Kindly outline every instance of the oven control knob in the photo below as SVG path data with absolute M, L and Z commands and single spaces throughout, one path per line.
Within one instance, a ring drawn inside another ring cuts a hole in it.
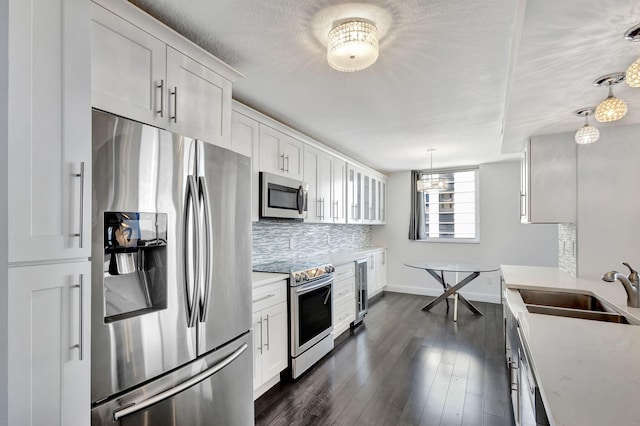
M 303 282 L 304 281 L 308 281 L 309 279 L 309 277 L 307 273 L 306 272 L 302 272 L 301 274 Z
M 333 272 L 335 268 L 333 266 L 329 265 L 325 267 L 325 272 L 327 273 L 331 273 Z
M 294 275 L 294 279 L 296 283 L 298 283 L 302 281 L 302 277 L 301 274 L 297 273 Z

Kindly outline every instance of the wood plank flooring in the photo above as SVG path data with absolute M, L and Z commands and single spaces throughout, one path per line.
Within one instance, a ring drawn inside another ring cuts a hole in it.
M 333 351 L 295 383 L 281 382 L 255 402 L 256 425 L 483 425 L 490 426 L 513 425 L 503 339 L 501 305 L 474 302 L 484 316 L 476 316 L 460 305 L 457 323 L 453 322 L 453 307 L 446 313 L 446 303 L 439 304 L 429 312 L 423 312 L 420 308 L 433 298 L 395 293 L 387 293 L 370 307 L 363 326 L 358 327 L 354 334 L 342 340 Z

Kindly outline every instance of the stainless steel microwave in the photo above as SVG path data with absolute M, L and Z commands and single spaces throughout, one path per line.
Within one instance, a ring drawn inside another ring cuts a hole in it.
M 260 172 L 260 217 L 267 219 L 281 219 L 302 220 L 306 217 L 307 205 L 307 191 L 303 182 L 293 179 L 265 172 Z

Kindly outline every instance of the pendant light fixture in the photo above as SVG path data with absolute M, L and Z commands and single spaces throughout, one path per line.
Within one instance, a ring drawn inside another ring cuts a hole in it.
M 595 118 L 600 122 L 609 122 L 619 120 L 625 116 L 627 112 L 627 104 L 622 100 L 613 95 L 612 85 L 613 86 L 625 80 L 625 72 L 617 72 L 600 77 L 594 81 L 594 85 L 601 87 L 609 87 L 609 96 L 597 106 L 595 113 Z
M 585 122 L 584 126 L 577 131 L 575 135 L 575 142 L 578 144 L 590 144 L 595 142 L 599 139 L 600 133 L 598 129 L 588 124 L 588 116 L 592 115 L 595 111 L 593 107 L 588 107 L 574 111 L 574 115 L 581 117 L 585 117 Z
M 427 151 L 430 155 L 430 164 L 431 162 L 430 171 L 428 174 L 422 173 L 416 183 L 416 187 L 418 192 L 440 191 L 446 190 L 448 186 L 448 182 L 446 178 L 434 177 L 433 172 L 433 153 L 437 149 L 428 149 Z
M 631 87 L 636 88 L 640 87 L 640 58 L 638 58 L 630 65 L 626 72 L 626 80 L 627 84 Z M 631 41 L 640 42 L 640 24 L 638 24 L 628 30 L 625 34 L 625 39 Z
M 355 18 L 352 18 L 340 21 L 332 28 L 328 34 L 327 53 L 327 59 L 330 66 L 337 71 L 346 72 L 352 72 L 362 70 L 370 66 L 375 63 L 378 57 L 378 29 L 374 23 L 365 19 Z

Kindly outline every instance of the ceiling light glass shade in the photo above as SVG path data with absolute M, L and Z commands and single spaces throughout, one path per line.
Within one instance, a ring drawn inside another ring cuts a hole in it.
M 597 106 L 595 113 L 595 118 L 600 122 L 610 122 L 619 120 L 625 116 L 627 112 L 627 104 L 614 96 L 610 87 L 609 96 Z
M 370 66 L 375 63 L 378 57 L 378 31 L 375 25 L 369 21 L 354 19 L 337 25 L 328 33 L 327 59 L 330 66 L 336 70 L 344 72 L 352 72 L 362 70 Z
M 441 191 L 447 189 L 448 183 L 445 178 L 441 178 L 433 177 L 433 175 L 428 175 L 424 174 L 418 179 L 416 183 L 416 188 L 418 192 Z
M 590 144 L 595 142 L 599 139 L 600 133 L 598 129 L 592 126 L 586 124 L 576 132 L 575 137 L 575 142 L 578 144 Z
M 636 61 L 631 64 L 626 72 L 626 81 L 629 86 L 635 88 L 640 88 L 640 57 Z

